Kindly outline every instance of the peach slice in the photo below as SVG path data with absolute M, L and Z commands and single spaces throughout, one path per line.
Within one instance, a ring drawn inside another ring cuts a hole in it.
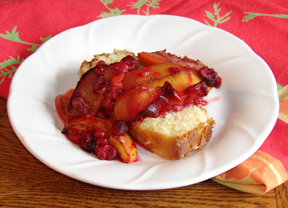
M 64 123 L 68 120 L 70 116 L 70 112 L 68 111 L 68 107 L 71 95 L 68 95 L 70 90 L 66 92 L 68 93 L 58 95 L 56 96 L 55 101 L 56 110 L 59 116 L 63 123 Z
M 63 132 L 65 132 L 71 128 L 75 128 L 81 131 L 93 131 L 93 126 L 98 126 L 96 127 L 105 129 L 105 126 L 103 122 L 106 122 L 102 119 L 97 117 L 94 117 L 90 115 L 86 115 L 86 116 L 75 118 L 69 118 L 67 122 L 65 123 Z
M 136 161 L 138 154 L 137 148 L 134 142 L 128 134 L 123 135 L 125 136 L 120 136 L 116 137 L 110 136 L 109 139 L 109 144 L 115 147 L 117 150 L 121 161 L 125 163 L 130 163 Z
M 180 57 L 179 56 L 169 53 L 167 53 L 166 50 L 162 50 L 164 51 L 148 52 L 144 52 L 138 53 L 138 57 L 140 61 L 144 66 L 148 66 L 158 64 L 169 63 L 173 63 L 181 65 L 185 67 L 188 67 L 193 68 L 198 70 L 203 67 L 205 66 L 202 62 L 198 60 L 194 60 L 187 57 L 188 56 Z
M 101 103 L 104 98 L 105 92 L 105 88 L 100 92 L 102 93 L 95 93 L 95 87 L 94 89 L 95 81 L 98 80 L 99 82 L 101 77 L 97 74 L 95 72 L 93 68 L 92 68 L 82 75 L 73 93 L 69 104 L 68 109 L 70 112 L 72 117 L 77 117 L 81 115 L 92 114 L 90 115 L 96 116 L 101 106 Z
M 172 61 L 154 52 L 148 53 L 150 52 L 140 52 L 139 54 L 138 52 L 138 57 L 140 61 L 143 65 L 144 66 L 148 66 L 160 64 L 167 63 L 171 63 Z
M 129 121 L 133 120 L 137 115 L 147 108 L 149 104 L 153 102 L 160 96 L 161 92 L 161 88 L 147 88 L 149 89 L 129 90 L 125 91 L 121 94 L 119 98 L 115 103 L 114 108 L 114 112 L 116 120 L 122 120 L 126 122 Z
M 136 85 L 141 85 L 141 84 L 149 82 L 155 79 L 158 79 L 165 76 L 169 76 L 175 73 L 184 69 L 184 67 L 180 65 L 171 63 L 164 63 L 166 64 L 161 64 L 145 67 L 144 68 L 126 73 L 124 78 L 122 81 L 123 85 L 123 89 L 129 89 L 131 86 Z
M 147 83 L 147 87 L 154 87 L 163 86 L 165 82 L 169 82 L 177 92 L 182 92 L 192 85 L 196 84 L 201 81 L 201 80 L 196 70 L 183 70 L 170 76 L 163 77 L 159 79 L 154 80 L 149 83 Z
M 90 114 L 96 116 L 98 113 L 101 106 L 102 102 L 105 98 L 106 93 L 108 92 L 107 83 L 113 81 L 113 78 L 117 77 L 121 73 L 114 68 L 108 65 L 98 65 L 94 68 L 92 68 L 83 74 L 78 82 L 76 87 L 73 93 L 69 104 L 68 109 L 72 117 L 77 117 L 83 115 Z
M 162 87 L 162 91 L 159 97 L 144 110 L 141 114 L 141 115 L 143 119 L 147 117 L 152 117 L 156 118 L 157 117 L 166 110 L 167 107 L 172 103 L 178 103 L 182 101 L 181 97 L 179 95 L 173 87 L 169 82 L 165 82 L 164 86 Z

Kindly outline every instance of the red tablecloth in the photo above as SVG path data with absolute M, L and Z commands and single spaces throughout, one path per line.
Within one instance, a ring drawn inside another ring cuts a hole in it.
M 259 56 L 263 58 L 270 67 L 276 78 L 280 103 L 280 110 L 277 122 L 272 132 L 257 152 L 244 162 L 231 170 L 212 179 L 235 189 L 253 193 L 263 194 L 281 184 L 287 180 L 288 160 L 288 143 L 287 139 L 288 125 L 288 30 L 288 1 L 278 0 L 222 0 L 216 1 L 204 0 L 200 1 L 192 0 L 188 1 L 182 0 L 117 0 L 87 0 L 83 1 L 75 0 L 63 0 L 59 1 L 47 0 L 43 1 L 35 0 L 8 0 L 0 2 L 0 49 L 0 96 L 7 98 L 10 84 L 13 75 L 22 61 L 34 52 L 44 41 L 69 28 L 82 25 L 98 19 L 105 18 L 116 15 L 135 14 L 141 15 L 166 14 L 182 16 L 190 18 L 211 26 L 220 28 L 233 34 L 246 42 Z

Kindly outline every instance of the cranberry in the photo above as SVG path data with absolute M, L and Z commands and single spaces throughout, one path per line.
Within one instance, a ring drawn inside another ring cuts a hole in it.
M 110 92 L 106 95 L 104 100 L 102 102 L 102 106 L 109 111 L 113 112 L 114 108 L 114 104 L 117 97 L 118 99 L 118 93 L 114 91 Z
M 107 65 L 104 60 L 101 60 L 97 62 L 96 65 L 96 66 L 101 65 Z
M 214 85 L 216 89 L 220 88 L 220 87 L 222 83 L 222 78 L 218 76 L 217 80 L 216 80 Z
M 103 94 L 101 93 L 105 92 L 109 85 L 108 81 L 107 83 L 106 81 L 105 83 L 104 76 L 99 74 L 100 75 L 97 75 L 93 85 L 93 89 L 94 93 L 99 94 Z
M 129 55 L 125 57 L 121 60 L 121 62 L 125 62 L 129 67 L 129 71 L 135 70 L 136 68 L 136 61 L 133 56 Z
M 124 73 L 129 71 L 129 65 L 127 63 L 123 62 L 114 62 L 116 63 L 112 63 L 110 66 L 120 73 Z
M 93 127 L 93 133 L 96 138 L 101 138 L 107 135 L 106 134 L 102 129 L 101 129 L 97 127 Z
M 98 158 L 98 159 L 103 160 L 111 160 L 115 159 L 118 155 L 118 153 L 115 147 L 111 145 L 107 144 L 103 145 L 96 145 L 95 149 L 95 153 Z
M 113 135 L 118 136 L 122 136 L 126 134 L 128 130 L 128 128 L 127 124 L 123 121 L 114 121 L 112 127 L 112 131 Z
M 108 141 L 108 136 L 104 136 L 102 137 L 97 139 L 96 142 L 97 145 L 104 145 L 109 144 Z
M 188 97 L 193 99 L 195 97 L 203 97 L 207 95 L 208 93 L 208 91 L 206 83 L 202 81 L 203 82 L 200 82 L 186 89 L 185 92 L 188 96 Z
M 84 115 L 88 114 L 90 106 L 89 108 L 89 106 L 80 95 L 74 95 L 74 96 L 71 100 L 72 104 L 72 108 L 77 112 L 79 112 L 82 114 L 80 115 Z M 67 109 L 71 111 L 71 108 L 69 108 Z
M 206 66 L 204 67 L 203 67 L 199 69 L 200 75 L 203 79 L 207 85 L 207 86 L 212 87 L 213 87 L 216 82 L 218 79 L 218 74 L 213 68 L 209 68 Z
M 80 147 L 85 151 L 91 153 L 95 153 L 95 149 L 96 143 L 95 145 L 95 140 L 92 136 L 91 134 L 89 135 L 85 136 L 87 137 L 82 138 L 82 141 L 80 143 Z
M 152 103 L 141 113 L 141 117 L 143 118 L 150 117 L 157 117 L 163 113 L 170 104 L 172 101 L 177 102 L 181 101 L 181 99 L 177 92 L 170 83 L 166 81 L 163 86 L 161 95 Z
M 108 141 L 109 137 L 102 129 L 95 127 L 94 129 L 93 127 L 93 132 L 96 139 L 96 143 L 97 145 L 101 145 L 108 144 Z
M 194 105 L 201 105 L 202 106 L 207 104 L 208 103 L 204 100 L 202 99 L 204 98 L 202 98 L 196 97 L 198 98 L 194 98 L 192 101 Z
M 104 71 L 104 67 L 103 64 L 101 64 L 97 65 L 94 69 L 94 71 L 96 74 L 100 74 Z M 105 63 L 105 62 L 104 61 L 104 63 Z
M 179 72 L 179 69 L 176 67 L 170 67 L 169 70 L 172 74 Z
M 113 160 L 117 158 L 118 154 L 118 153 L 117 149 L 113 146 L 111 144 L 110 148 L 106 151 L 106 159 L 109 160 Z
M 90 134 L 89 132 L 79 130 L 75 128 L 73 128 L 68 130 L 67 135 L 68 140 L 69 140 L 73 143 L 79 145 L 82 141 L 82 139 L 87 137 L 91 135 Z M 66 133 L 65 131 L 64 133 Z

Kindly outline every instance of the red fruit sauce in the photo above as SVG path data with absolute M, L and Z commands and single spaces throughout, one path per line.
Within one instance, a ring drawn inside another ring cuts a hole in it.
M 112 126 L 110 132 L 105 132 L 101 129 L 94 126 L 88 127 L 83 124 L 78 124 L 77 128 L 68 128 L 68 130 L 64 128 L 63 132 L 71 142 L 76 144 L 85 151 L 95 155 L 101 160 L 115 160 L 118 156 L 117 149 L 108 143 L 109 135 L 120 136 L 127 134 L 129 124 L 133 125 L 137 122 L 141 122 L 147 117 L 154 117 L 174 111 L 181 111 L 185 106 L 196 105 L 204 106 L 208 103 L 202 99 L 208 94 L 208 87 L 212 87 L 219 88 L 221 84 L 222 80 L 214 69 L 204 66 L 199 69 L 200 82 L 188 88 L 183 92 L 177 92 L 168 81 L 161 87 L 162 91 L 159 96 L 150 103 L 148 107 L 131 120 L 125 122 L 120 120 L 116 120 L 108 124 Z M 119 97 L 124 92 L 122 80 L 128 72 L 140 69 L 135 59 L 131 56 L 127 56 L 119 62 L 108 65 L 101 61 L 97 65 L 90 73 L 95 73 L 95 79 L 92 84 L 91 92 L 88 96 L 99 96 L 101 99 L 99 109 L 96 114 L 103 118 L 114 118 L 114 106 Z M 81 95 L 77 94 L 76 90 L 71 89 L 65 93 L 56 97 L 55 102 L 57 111 L 59 116 L 63 122 L 69 125 L 70 120 L 74 119 L 73 115 L 77 118 L 83 118 L 83 123 L 93 121 L 94 116 L 90 115 L 90 107 L 86 102 L 89 97 L 83 97 L 85 93 Z M 190 64 L 197 64 L 197 62 L 186 57 L 181 58 L 161 52 L 160 55 L 176 60 L 176 63 L 187 63 L 184 69 L 189 69 Z M 147 69 L 139 74 L 139 78 L 146 78 L 151 73 L 152 69 L 146 66 Z M 146 90 L 145 84 L 131 86 L 130 89 L 137 90 Z M 172 75 L 181 71 L 176 67 L 171 67 L 168 69 Z M 153 76 L 156 79 L 163 75 L 159 72 L 155 72 Z M 71 109 L 77 110 L 76 113 L 70 115 Z M 82 76 L 75 89 L 77 89 L 79 83 L 85 79 Z M 128 110 L 126 115 L 130 115 Z M 83 89 L 79 90 L 83 93 Z

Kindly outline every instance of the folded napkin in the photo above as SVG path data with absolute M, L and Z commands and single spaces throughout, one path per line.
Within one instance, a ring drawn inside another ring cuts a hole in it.
M 246 42 L 258 55 L 264 59 L 274 73 L 278 86 L 278 90 L 280 110 L 277 122 L 273 130 L 259 150 L 248 159 L 236 167 L 212 179 L 218 182 L 241 191 L 259 194 L 265 193 L 281 184 L 287 180 L 288 160 L 288 143 L 287 139 L 288 125 L 288 52 L 288 2 L 277 0 L 220 0 L 215 2 L 207 0 L 198 1 L 194 0 L 187 1 L 183 0 L 124 0 L 120 1 L 106 0 L 88 0 L 84 1 L 72 0 L 55 1 L 51 0 L 42 1 L 34 0 L 12 0 L 0 2 L 0 17 L 1 21 L 0 28 L 0 96 L 7 98 L 10 84 L 13 75 L 23 60 L 36 51 L 41 44 L 55 35 L 67 29 L 85 24 L 95 20 L 112 16 L 130 14 L 146 15 L 157 14 L 167 14 L 187 17 L 211 26 L 220 28 L 233 34 Z

